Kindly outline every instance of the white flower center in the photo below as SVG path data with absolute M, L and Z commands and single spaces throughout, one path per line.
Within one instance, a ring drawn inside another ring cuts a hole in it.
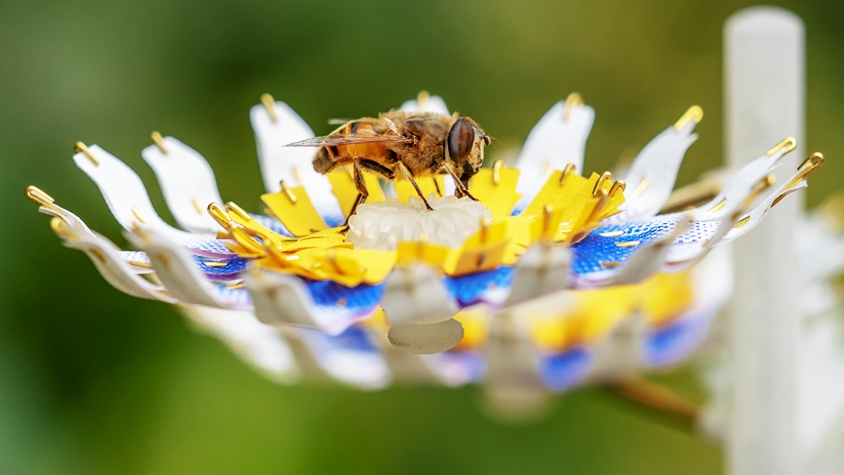
M 407 205 L 396 198 L 388 195 L 385 201 L 361 205 L 349 221 L 350 228 L 346 240 L 354 244 L 357 248 L 379 250 L 395 250 L 397 243 L 407 241 L 417 241 L 423 234 L 427 235 L 428 243 L 458 248 L 462 243 L 479 229 L 482 219 L 492 219 L 492 213 L 482 204 L 465 197 L 459 199 L 453 196 L 436 197 L 432 194 L 427 199 L 434 211 L 428 211 L 420 198 L 411 196 Z

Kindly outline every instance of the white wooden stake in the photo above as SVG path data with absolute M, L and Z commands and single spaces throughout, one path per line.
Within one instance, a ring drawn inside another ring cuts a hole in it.
M 797 340 L 800 328 L 798 318 L 795 314 L 796 260 L 793 235 L 802 207 L 801 198 L 794 196 L 781 202 L 758 228 L 735 243 L 734 254 L 736 287 L 731 309 L 732 399 L 729 416 L 727 460 L 730 475 L 793 475 L 801 473 L 801 457 L 797 429 Z M 755 158 L 787 136 L 795 137 L 801 146 L 783 160 L 782 174 L 793 172 L 804 156 L 805 40 L 804 26 L 799 17 L 783 9 L 768 7 L 752 7 L 734 14 L 727 22 L 724 32 L 725 80 L 725 127 L 726 153 L 729 165 L 736 168 Z

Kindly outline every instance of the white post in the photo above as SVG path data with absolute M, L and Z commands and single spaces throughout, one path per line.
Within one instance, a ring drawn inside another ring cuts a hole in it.
M 802 199 L 793 196 L 779 204 L 756 230 L 736 242 L 734 249 L 736 291 L 731 308 L 732 399 L 729 414 L 727 462 L 729 475 L 793 475 L 801 473 L 801 457 L 797 429 L 797 340 L 800 328 L 794 305 L 797 267 L 793 235 L 802 207 Z M 760 155 L 787 136 L 796 137 L 799 145 L 796 151 L 783 159 L 783 174 L 793 172 L 804 155 L 805 39 L 804 26 L 799 17 L 785 10 L 771 7 L 752 7 L 734 14 L 727 22 L 724 33 L 725 81 L 725 132 L 727 161 L 734 169 Z

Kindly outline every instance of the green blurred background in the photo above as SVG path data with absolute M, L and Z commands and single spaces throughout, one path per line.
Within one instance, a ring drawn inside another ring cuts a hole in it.
M 107 0 L 82 2 L 0 2 L 0 201 L 4 223 L 0 238 L 0 469 L 4 473 L 138 474 L 157 473 L 435 473 L 720 474 L 723 456 L 718 448 L 663 418 L 641 411 L 597 388 L 555 397 L 552 415 L 534 424 L 498 424 L 480 412 L 481 389 L 400 388 L 369 394 L 333 387 L 279 387 L 259 377 L 214 340 L 190 331 L 172 306 L 127 297 L 106 284 L 83 254 L 64 249 L 22 191 L 35 183 L 115 242 L 125 243 L 96 188 L 70 161 L 73 142 L 98 143 L 132 166 L 144 179 L 162 216 L 170 220 L 152 174 L 139 155 L 153 129 L 178 137 L 204 154 L 215 169 L 223 196 L 256 207 L 262 189 L 247 111 L 264 91 L 291 104 L 319 134 L 329 132 L 328 118 L 370 115 L 395 107 L 422 89 L 443 96 L 451 108 L 471 116 L 500 141 L 488 158 L 520 143 L 538 118 L 556 101 L 577 90 L 598 113 L 587 151 L 587 170 L 605 170 L 623 155 L 633 153 L 695 103 L 707 113 L 681 172 L 681 185 L 722 162 L 721 27 L 729 14 L 751 3 L 705 0 L 520 1 L 330 2 L 321 0 L 132 2 Z M 782 2 L 803 17 L 808 27 L 808 150 L 821 150 L 832 160 L 813 178 L 807 201 L 813 205 L 834 188 L 842 170 L 844 107 L 844 2 Z M 688 394 L 700 394 L 690 369 L 660 377 Z

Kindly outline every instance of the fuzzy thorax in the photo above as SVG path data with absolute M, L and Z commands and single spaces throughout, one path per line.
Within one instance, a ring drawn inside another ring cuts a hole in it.
M 459 199 L 453 196 L 439 198 L 432 194 L 427 199 L 434 210 L 428 211 L 420 198 L 411 196 L 406 204 L 391 196 L 386 197 L 386 201 L 361 205 L 349 221 L 350 229 L 347 236 L 347 241 L 362 249 L 387 250 L 395 250 L 397 243 L 407 241 L 416 241 L 423 235 L 427 236 L 428 242 L 449 247 L 458 247 L 480 228 L 481 220 L 493 218 L 491 212 L 482 204 L 465 197 Z

